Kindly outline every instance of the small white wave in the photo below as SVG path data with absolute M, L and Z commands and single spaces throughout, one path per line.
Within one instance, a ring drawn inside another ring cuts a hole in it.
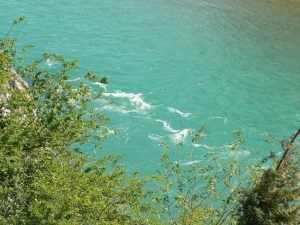
M 265 136 L 267 137 L 271 136 L 268 132 L 264 132 L 257 135 L 261 136 Z
M 180 115 L 180 116 L 185 118 L 190 116 L 193 114 L 188 112 L 183 112 L 177 109 L 170 107 L 168 107 L 169 112 L 174 113 L 176 113 Z
M 110 134 L 116 134 L 116 131 L 113 129 L 108 128 L 110 127 L 104 126 L 102 127 L 106 130 L 108 130 L 106 131 Z
M 77 78 L 73 79 L 69 79 L 65 81 L 72 82 L 73 82 L 81 80 L 81 78 Z
M 217 147 L 211 146 L 209 146 L 205 144 L 201 144 L 193 143 L 192 146 L 196 148 L 204 148 L 210 150 L 214 149 Z
M 106 91 L 107 89 L 107 84 L 106 84 L 99 82 L 94 82 L 91 84 L 96 85 L 102 88 Z
M 51 67 L 55 64 L 54 63 L 52 60 L 48 59 L 47 59 L 45 63 L 48 67 Z
M 185 139 L 189 134 L 191 130 L 192 129 L 188 129 L 178 130 L 172 128 L 169 123 L 163 120 L 156 119 L 158 120 L 155 121 L 160 122 L 163 124 L 164 129 L 172 133 L 174 133 L 171 137 L 174 142 L 180 142 L 185 140 Z
M 192 161 L 187 162 L 180 164 L 183 165 L 190 165 L 198 163 L 200 163 L 200 161 L 198 160 L 194 160 Z
M 136 110 L 129 110 L 127 109 L 123 106 L 108 105 L 104 106 L 96 109 L 99 110 L 99 109 L 101 110 L 114 111 L 119 112 L 123 114 L 126 114 L 134 112 L 139 112 Z
M 225 125 L 226 124 L 228 123 L 228 119 L 226 117 L 218 116 L 213 116 L 208 119 L 222 119 Z
M 172 139 L 176 142 L 180 142 L 184 141 L 187 136 L 189 135 L 190 129 L 184 129 L 178 132 L 173 135 L 172 134 Z
M 249 156 L 250 154 L 251 153 L 247 150 L 239 150 L 236 152 L 230 152 L 229 154 L 232 156 L 238 156 L 236 157 L 245 156 Z
M 125 98 L 129 100 L 129 101 L 135 108 L 134 110 L 130 110 L 127 112 L 138 112 L 146 110 L 151 108 L 152 107 L 149 103 L 145 102 L 143 98 L 143 94 L 139 93 L 137 94 L 121 92 L 122 91 L 117 91 L 113 93 L 104 93 L 103 95 L 107 97 L 121 98 Z
M 150 134 L 148 135 L 149 139 L 157 141 L 162 139 L 163 137 L 159 135 L 155 134 Z
M 174 133 L 179 132 L 179 130 L 176 130 L 171 127 L 169 123 L 163 120 L 156 119 L 158 120 L 155 121 L 160 122 L 162 123 L 164 128 L 168 131 Z
M 246 156 L 248 156 L 250 155 L 250 152 L 247 150 L 244 150 L 239 153 Z

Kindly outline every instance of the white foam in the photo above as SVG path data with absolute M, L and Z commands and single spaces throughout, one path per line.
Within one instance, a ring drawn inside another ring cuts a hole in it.
M 225 125 L 226 124 L 228 123 L 228 119 L 226 117 L 218 116 L 213 116 L 208 119 L 222 119 Z
M 139 93 L 138 94 L 122 92 L 121 91 L 117 91 L 113 93 L 104 93 L 103 95 L 107 97 L 121 98 L 125 98 L 129 100 L 129 102 L 136 108 L 133 110 L 125 110 L 128 112 L 140 112 L 151 108 L 152 107 L 149 103 L 145 102 L 143 98 L 143 94 Z
M 214 149 L 217 147 L 211 146 L 209 146 L 205 144 L 201 144 L 193 143 L 192 146 L 196 148 L 204 148 L 209 150 Z
M 243 150 L 241 153 L 241 154 L 246 156 L 250 155 L 250 152 L 247 150 Z
M 102 110 L 115 111 L 119 112 L 123 114 L 129 114 L 127 113 L 137 112 L 137 110 L 128 110 L 123 106 L 107 105 L 99 108 L 97 108 L 97 110 L 102 109 Z
M 81 80 L 81 78 L 77 78 L 73 79 L 69 79 L 65 81 L 72 82 L 73 82 Z
M 109 134 L 116 134 L 115 130 L 108 128 L 110 127 L 104 126 L 102 127 L 106 129 L 104 130 L 107 130 Z
M 52 60 L 48 59 L 46 60 L 46 64 L 48 67 L 52 67 L 54 64 L 54 62 Z
M 190 165 L 198 163 L 200 163 L 200 161 L 198 160 L 193 160 L 195 161 L 191 161 L 184 163 L 180 164 L 182 165 Z
M 172 139 L 176 142 L 180 142 L 185 140 L 185 138 L 189 135 L 190 129 L 184 129 L 178 132 L 173 135 L 172 134 Z
M 174 133 L 179 132 L 179 130 L 176 130 L 171 127 L 169 123 L 163 120 L 161 120 L 157 119 L 156 121 L 163 123 L 163 127 L 168 131 Z
M 180 115 L 180 116 L 185 118 L 190 116 L 193 114 L 188 112 L 183 112 L 177 109 L 170 107 L 168 107 L 169 112 L 174 113 L 176 113 Z
M 149 139 L 157 141 L 162 139 L 163 137 L 159 135 L 155 134 L 150 134 L 148 135 Z
M 174 142 L 179 142 L 184 141 L 187 136 L 188 136 L 190 131 L 192 130 L 190 129 L 177 130 L 172 128 L 169 123 L 163 120 L 156 119 L 158 120 L 155 121 L 160 122 L 163 124 L 164 129 L 172 133 L 174 133 L 171 137 Z
M 239 156 L 237 157 L 242 156 L 249 156 L 250 154 L 251 153 L 247 150 L 239 150 L 236 152 L 230 152 L 229 154 L 233 156 Z
M 106 90 L 107 90 L 107 84 L 106 84 L 99 82 L 93 82 L 92 84 L 96 85 Z

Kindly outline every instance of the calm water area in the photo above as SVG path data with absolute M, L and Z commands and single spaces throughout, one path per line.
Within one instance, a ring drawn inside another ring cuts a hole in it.
M 119 153 L 126 154 L 123 162 L 128 169 L 147 173 L 157 167 L 162 150 L 158 143 L 165 142 L 173 149 L 174 159 L 184 164 L 201 162 L 203 153 L 219 149 L 221 157 L 229 157 L 225 147 L 234 140 L 233 131 L 244 130 L 247 139 L 246 148 L 241 151 L 239 157 L 254 159 L 258 157 L 256 151 L 265 154 L 271 149 L 263 144 L 267 134 L 273 135 L 277 141 L 292 134 L 300 124 L 300 1 L 284 0 L 89 0 L 12 0 L 6 1 L 0 0 L 0 37 L 3 37 L 9 28 L 9 22 L 22 15 L 26 16 L 26 21 L 12 32 L 11 36 L 17 36 L 19 45 L 34 44 L 36 47 L 27 53 L 29 59 L 39 58 L 43 50 L 64 55 L 69 59 L 77 59 L 80 63 L 80 69 L 73 82 L 81 78 L 86 70 L 92 70 L 101 75 L 107 75 L 111 81 L 105 88 L 93 83 L 93 90 L 106 89 L 106 95 L 114 98 L 118 103 L 110 105 L 100 100 L 93 102 L 93 107 L 112 119 L 108 126 L 119 128 L 121 132 L 102 143 L 105 150 L 98 152 L 85 148 L 87 154 L 99 156 L 106 153 Z M 205 140 L 196 146 L 191 146 L 188 135 L 189 131 L 197 129 L 205 125 L 207 128 Z M 192 147 L 195 147 L 194 159 L 190 162 L 189 155 Z M 176 146 L 177 142 L 184 142 L 185 146 L 178 150 Z M 54 66 L 49 62 L 49 67 Z

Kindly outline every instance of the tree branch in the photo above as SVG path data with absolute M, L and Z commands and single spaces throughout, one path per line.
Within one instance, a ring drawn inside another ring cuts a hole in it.
M 285 150 L 284 151 L 283 155 L 278 164 L 276 168 L 276 170 L 279 170 L 280 169 L 282 164 L 286 157 L 288 152 L 289 152 L 290 148 L 290 147 L 294 142 L 297 137 L 300 133 L 300 127 L 295 134 L 295 136 L 294 134 L 291 138 L 291 140 L 289 144 Z M 284 149 L 284 145 L 282 145 L 283 147 Z

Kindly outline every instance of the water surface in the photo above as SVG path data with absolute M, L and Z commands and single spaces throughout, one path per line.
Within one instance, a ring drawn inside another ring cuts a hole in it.
M 90 70 L 110 77 L 110 83 L 107 87 L 107 95 L 115 97 L 119 102 L 115 105 L 105 105 L 100 101 L 94 101 L 94 108 L 112 118 L 110 126 L 122 129 L 120 134 L 103 143 L 104 148 L 109 152 L 126 154 L 124 162 L 128 168 L 146 172 L 154 169 L 159 162 L 159 158 L 162 151 L 158 144 L 163 141 L 174 147 L 176 142 L 185 141 L 188 131 L 207 125 L 207 135 L 205 140 L 195 153 L 196 160 L 205 152 L 227 144 L 233 140 L 232 132 L 236 130 L 246 130 L 249 150 L 244 152 L 244 157 L 256 158 L 256 151 L 265 151 L 261 144 L 265 134 L 270 133 L 279 139 L 287 137 L 299 127 L 300 117 L 300 2 L 288 0 L 153 0 L 55 0 L 51 1 L 37 0 L 11 0 L 0 2 L 0 19 L 1 37 L 9 28 L 8 22 L 22 15 L 26 16 L 26 22 L 10 34 L 18 37 L 20 45 L 35 44 L 36 48 L 27 56 L 32 59 L 38 57 L 43 50 L 62 54 L 71 59 L 78 59 L 81 63 L 80 73 Z M 175 153 L 175 159 L 188 164 L 189 146 Z M 96 154 L 89 149 L 85 149 L 88 154 Z M 95 91 L 100 88 L 94 84 Z

